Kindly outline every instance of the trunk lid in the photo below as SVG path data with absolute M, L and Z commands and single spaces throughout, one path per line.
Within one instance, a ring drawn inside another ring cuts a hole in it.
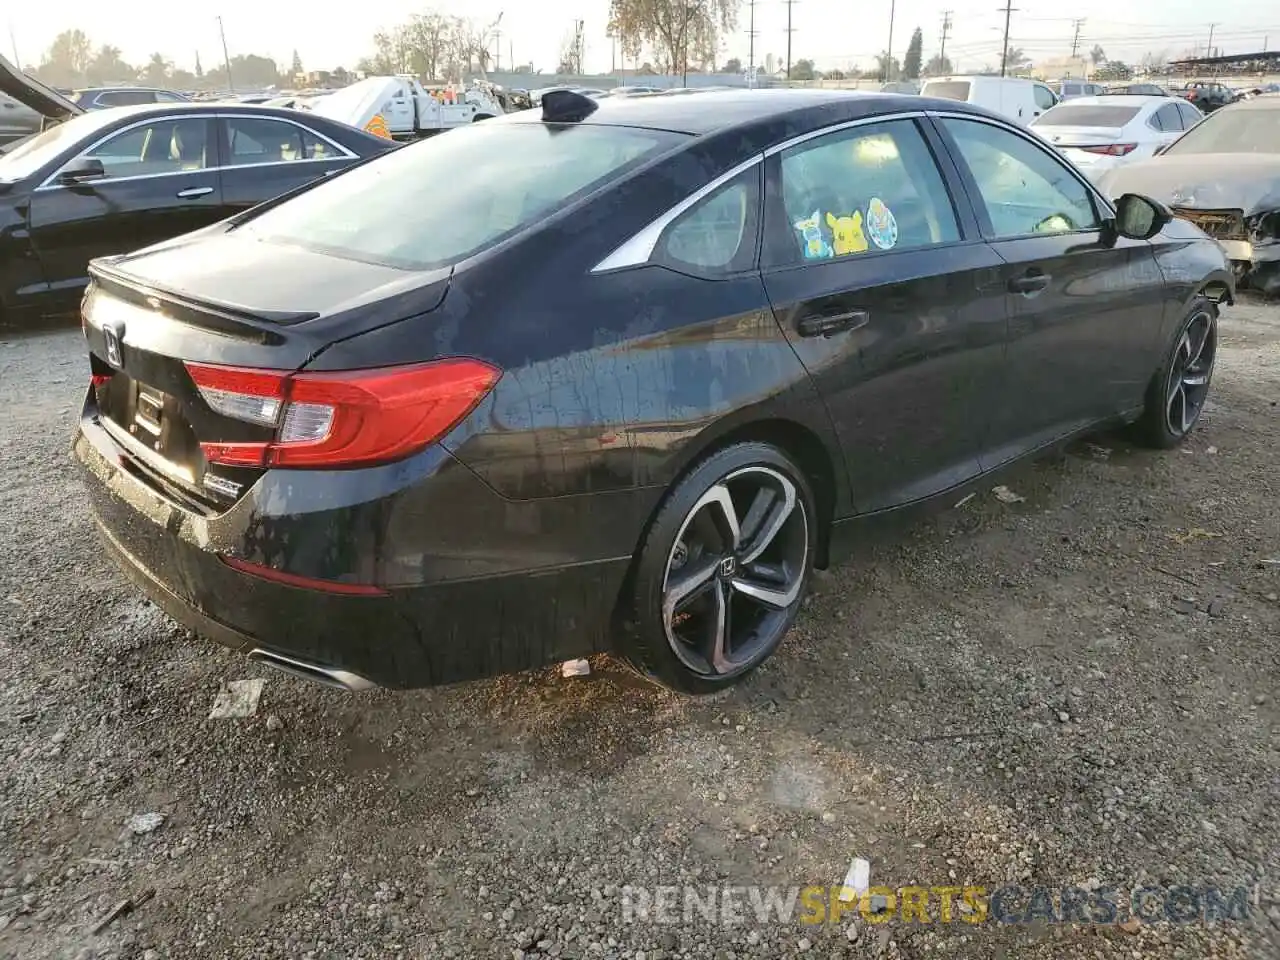
M 294 372 L 333 343 L 438 307 L 447 292 L 450 271 L 414 273 L 271 244 L 271 256 L 263 256 L 262 241 L 244 241 L 230 234 L 189 243 L 173 242 L 140 253 L 94 262 L 82 312 L 93 378 L 92 397 L 99 423 L 126 451 L 120 466 L 186 509 L 208 515 L 227 509 L 264 471 L 258 467 L 209 466 L 199 445 L 203 442 L 268 442 L 274 438 L 276 425 L 250 422 L 217 412 L 193 380 L 188 363 Z M 244 292 L 252 297 L 226 298 L 225 290 Z
M 0 55 L 0 91 L 37 112 L 49 122 L 59 122 L 83 114 L 85 110 L 38 80 L 29 76 L 12 63 Z
M 1060 148 L 1080 147 L 1113 144 L 1119 140 L 1123 132 L 1123 128 L 1110 127 L 1052 126 L 1037 125 L 1036 129 L 1038 133 L 1054 146 Z

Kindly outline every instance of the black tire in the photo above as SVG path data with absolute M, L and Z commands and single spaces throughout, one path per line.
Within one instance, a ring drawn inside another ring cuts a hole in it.
M 784 451 L 764 442 L 741 442 L 709 454 L 674 485 L 652 523 L 636 555 L 622 606 L 622 653 L 638 671 L 666 687 L 686 694 L 711 694 L 737 683 L 776 650 L 799 612 L 809 584 L 816 544 L 816 512 L 812 489 L 806 475 Z M 699 582 L 681 600 L 674 599 L 687 583 Z
M 1210 388 L 1216 357 L 1219 305 L 1203 296 L 1197 296 L 1188 307 L 1148 386 L 1143 411 L 1133 430 L 1135 438 L 1140 444 L 1157 449 L 1170 449 L 1179 445 L 1190 435 L 1199 419 Z M 1189 381 L 1203 378 L 1203 382 L 1188 386 Z M 1204 340 L 1198 340 L 1200 329 L 1204 330 Z
M 473 123 L 478 122 L 489 119 L 493 119 L 493 115 L 485 113 L 483 114 L 478 114 L 473 117 Z

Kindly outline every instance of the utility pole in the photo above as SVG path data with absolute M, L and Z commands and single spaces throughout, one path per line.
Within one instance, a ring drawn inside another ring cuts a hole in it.
M 889 25 L 888 44 L 886 52 L 885 71 L 885 83 L 892 81 L 892 73 L 893 59 L 892 55 L 894 22 L 896 10 L 896 0 L 891 0 L 891 5 Z
M 792 15 L 793 5 L 798 0 L 785 0 L 787 11 L 787 22 L 786 33 L 787 37 L 786 50 L 786 79 L 790 82 L 791 76 L 792 34 L 795 32 L 792 26 Z
M 1006 0 L 1006 6 L 998 10 L 1005 13 L 1005 21 L 1003 39 L 1001 67 L 1000 76 L 1006 76 L 1009 41 L 1009 34 L 1011 17 L 1011 13 L 1019 8 L 1012 8 L 1012 0 Z
M 1213 57 L 1213 37 L 1214 31 L 1217 25 L 1216 23 L 1209 24 L 1209 32 L 1208 43 L 1206 49 L 1206 57 Z
M 500 26 L 504 13 L 500 11 L 494 25 L 493 29 L 495 44 L 495 61 L 494 68 L 495 72 L 500 72 L 501 52 L 501 37 L 502 33 Z
M 747 73 L 748 80 L 750 84 L 754 85 L 755 75 L 754 52 L 754 43 L 757 32 L 755 28 L 755 14 L 756 0 L 749 0 L 749 27 L 748 31 L 749 45 L 749 61 Z
M 939 62 L 940 66 L 944 66 L 946 62 L 945 53 L 946 42 L 949 36 L 950 30 L 952 26 L 952 10 L 947 10 L 943 12 L 943 20 L 941 30 L 941 36 L 939 58 Z
M 230 93 L 234 93 L 234 89 L 231 71 L 231 68 L 222 17 L 219 15 L 217 19 L 224 56 L 224 65 L 226 70 L 228 90 Z
M 19 56 L 16 40 L 16 34 L 12 20 L 8 24 L 14 65 L 19 71 L 23 70 Z
M 1073 21 L 1074 25 L 1074 31 L 1072 45 L 1071 58 L 1076 59 L 1078 54 L 1080 35 L 1082 27 L 1085 22 L 1085 18 L 1078 18 Z

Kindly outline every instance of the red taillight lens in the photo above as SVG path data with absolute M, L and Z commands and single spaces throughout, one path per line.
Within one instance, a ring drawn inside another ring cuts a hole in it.
M 234 466 L 313 468 L 365 467 L 402 459 L 438 440 L 470 412 L 498 381 L 502 371 L 484 362 L 468 358 L 455 358 L 399 367 L 318 373 L 296 373 L 189 363 L 185 366 L 209 408 L 225 416 L 275 428 L 274 440 L 263 442 L 201 442 L 202 449 L 208 462 Z
M 1098 154 L 1112 156 L 1124 156 L 1136 149 L 1137 143 L 1127 143 L 1125 144 L 1111 144 L 1091 146 L 1086 146 L 1079 148 L 1085 151 Z

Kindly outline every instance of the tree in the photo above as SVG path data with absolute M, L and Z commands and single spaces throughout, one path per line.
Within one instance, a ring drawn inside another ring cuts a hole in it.
M 1095 78 L 1101 80 L 1127 80 L 1131 78 L 1132 72 L 1128 65 L 1120 61 L 1111 60 L 1104 63 L 1095 70 Z
M 1031 60 L 1021 48 L 1017 47 L 1009 47 L 1005 59 L 1005 68 L 1006 72 L 1010 72 L 1028 69 L 1031 65 Z
M 876 56 L 877 64 L 877 76 L 883 79 L 884 82 L 890 82 L 900 75 L 900 65 L 897 58 L 892 58 L 886 53 L 882 53 Z
M 924 69 L 925 74 L 932 76 L 943 76 L 948 75 L 954 72 L 954 68 L 950 59 L 940 55 L 933 55 Z
M 293 52 L 291 66 L 291 73 L 295 76 L 304 73 L 304 67 L 297 49 L 294 49 Z
M 78 29 L 63 31 L 56 36 L 37 71 L 40 79 L 58 86 L 74 86 L 82 81 L 86 70 L 93 56 L 91 44 L 86 34 Z
M 162 54 L 157 52 L 152 54 L 147 65 L 142 72 L 142 79 L 147 83 L 153 86 L 163 86 L 168 80 L 172 65 L 168 62 Z
M 93 86 L 115 83 L 133 79 L 137 75 L 138 70 L 121 59 L 121 49 L 110 45 L 102 45 L 85 67 L 84 78 L 86 83 Z
M 743 72 L 743 66 L 739 58 L 733 57 L 726 61 L 719 71 L 726 74 L 739 74 Z
M 802 81 L 807 81 L 814 80 L 816 77 L 813 60 L 809 59 L 801 59 L 793 63 L 791 70 L 791 79 Z
M 278 85 L 282 79 L 276 63 L 273 59 L 250 54 L 231 57 L 231 78 L 239 88 L 264 88 Z M 223 65 L 207 71 L 206 84 L 216 89 L 229 86 L 226 70 Z
M 1089 54 L 1089 58 L 1092 64 L 1096 67 L 1106 61 L 1106 55 L 1103 48 L 1099 44 L 1095 44 Z
M 714 58 L 720 36 L 735 29 L 741 0 L 610 0 L 609 35 L 617 38 L 626 54 L 635 58 L 646 45 L 652 47 L 659 64 L 672 74 L 687 71 L 690 61 L 711 62 Z
M 921 69 L 923 40 L 922 29 L 918 27 L 913 32 L 904 58 L 902 75 L 906 79 L 919 79 Z

